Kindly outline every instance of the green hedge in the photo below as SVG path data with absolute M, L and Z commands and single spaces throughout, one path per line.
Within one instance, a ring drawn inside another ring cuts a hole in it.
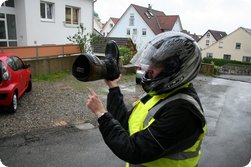
M 133 56 L 133 54 L 128 47 L 122 46 L 123 47 L 119 47 L 119 50 L 122 62 L 123 65 L 129 64 L 131 59 Z
M 203 58 L 202 63 L 206 63 L 213 64 L 216 66 L 222 66 L 226 64 L 234 64 L 247 65 L 251 65 L 251 63 L 238 61 L 232 60 L 228 60 L 213 58 L 205 58 L 207 57 Z

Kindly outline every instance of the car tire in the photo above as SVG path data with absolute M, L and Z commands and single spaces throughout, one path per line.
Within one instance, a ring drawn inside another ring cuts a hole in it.
M 136 78 L 136 84 L 140 84 L 141 83 L 141 79 L 140 78 Z
M 30 92 L 32 89 L 32 82 L 31 78 L 30 78 L 27 89 L 26 88 L 26 92 Z
M 10 106 L 8 107 L 8 111 L 11 113 L 15 113 L 17 111 L 18 97 L 17 92 L 14 92 L 12 96 L 12 102 Z

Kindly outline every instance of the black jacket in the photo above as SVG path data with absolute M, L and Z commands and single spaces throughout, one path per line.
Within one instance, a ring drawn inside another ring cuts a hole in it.
M 203 125 L 199 118 L 191 111 L 197 109 L 187 101 L 181 99 L 170 102 L 160 109 L 154 116 L 155 121 L 147 128 L 130 136 L 128 130 L 128 119 L 132 111 L 128 111 L 124 103 L 122 94 L 119 87 L 109 89 L 107 101 L 107 107 L 108 113 L 105 114 L 98 119 L 99 127 L 105 142 L 112 151 L 116 155 L 121 159 L 132 164 L 139 164 L 155 160 L 161 158 L 165 152 L 165 154 L 170 154 L 182 151 L 192 146 L 197 140 L 199 136 L 203 131 L 202 130 Z M 200 103 L 196 92 L 191 83 L 188 88 L 183 88 L 174 93 L 184 93 L 194 97 L 194 99 Z M 151 98 L 147 96 L 140 100 L 144 103 Z

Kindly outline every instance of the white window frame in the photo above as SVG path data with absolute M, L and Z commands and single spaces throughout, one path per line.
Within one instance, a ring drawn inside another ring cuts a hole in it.
M 15 17 L 15 21 L 16 19 L 16 15 L 14 14 L 12 14 L 0 13 L 3 14 L 4 17 L 2 18 L 0 18 L 0 21 L 3 21 L 4 23 L 4 25 L 5 29 L 4 27 L 5 31 L 5 39 L 0 39 L 0 42 L 3 42 L 7 44 L 6 46 L 8 47 L 11 46 L 18 46 L 16 45 L 11 45 L 9 44 L 13 42 L 17 44 L 17 39 L 9 39 L 9 36 L 8 32 L 9 34 L 8 29 L 9 31 L 7 21 L 7 15 L 14 15 Z
M 251 56 L 243 56 L 242 61 L 245 62 L 251 62 Z
M 146 36 L 147 32 L 147 29 L 146 28 L 142 28 L 142 36 Z
M 131 34 L 129 27 L 126 32 L 126 33 L 129 37 Z
M 219 48 L 223 48 L 223 42 L 221 40 L 219 43 Z
M 207 58 L 213 58 L 213 53 L 207 52 L 206 55 Z
M 236 42 L 235 50 L 236 49 L 241 49 L 241 43 L 240 42 Z
M 129 26 L 134 26 L 135 16 L 134 18 L 134 13 L 131 13 L 130 15 L 129 22 Z
M 67 6 L 66 4 L 65 9 L 65 22 L 63 22 L 67 25 L 79 26 L 80 24 L 80 16 L 81 14 L 80 13 L 81 11 L 79 7 Z M 71 10 L 71 15 L 70 22 L 69 24 L 66 20 L 66 8 L 70 8 Z M 73 12 L 74 8 L 76 10 L 78 10 L 77 23 L 77 24 L 73 22 L 74 20 Z
M 43 4 L 45 5 L 45 9 L 44 14 L 45 12 L 45 18 L 42 18 L 41 13 L 41 6 L 40 9 L 40 15 L 41 21 L 49 21 L 50 22 L 55 21 L 55 4 L 51 2 L 43 1 L 40 2 L 40 7 L 42 3 Z M 51 10 L 51 18 L 47 18 L 50 17 L 48 15 L 48 11 L 47 10 L 50 6 L 48 5 L 52 5 L 51 8 L 50 12 Z
M 206 40 L 206 46 L 209 46 L 210 41 L 208 40 Z
M 135 27 L 133 30 L 133 35 L 136 36 L 137 34 L 137 29 Z
M 210 38 L 210 33 L 208 32 L 206 36 L 208 38 Z

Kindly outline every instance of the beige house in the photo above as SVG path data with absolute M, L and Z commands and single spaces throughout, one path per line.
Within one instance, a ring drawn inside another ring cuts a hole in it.
M 209 47 L 202 50 L 202 57 L 218 58 L 223 59 L 230 60 L 234 60 L 246 62 L 251 62 L 251 44 L 250 46 L 251 40 L 251 29 L 241 27 L 239 28 L 210 46 Z
M 218 41 L 223 38 L 227 35 L 226 32 L 213 30 L 208 30 L 198 41 L 198 43 L 202 50 L 203 49 L 204 49 L 208 47 Z

